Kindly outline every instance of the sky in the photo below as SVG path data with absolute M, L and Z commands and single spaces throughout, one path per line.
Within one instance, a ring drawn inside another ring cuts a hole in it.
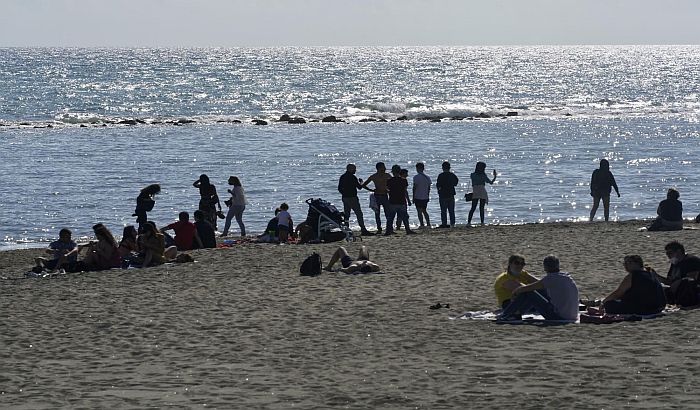
M 0 12 L 0 46 L 119 47 L 226 47 L 303 46 L 369 46 L 597 44 L 700 44 L 700 0 L 371 0 L 38 0 L 3 0 Z

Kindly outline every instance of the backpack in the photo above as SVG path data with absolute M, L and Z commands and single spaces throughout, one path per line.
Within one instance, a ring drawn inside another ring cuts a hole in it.
M 696 280 L 689 278 L 683 278 L 673 283 L 670 289 L 673 296 L 673 302 L 677 305 L 684 307 L 694 306 L 700 304 L 700 299 L 698 296 L 698 285 Z
M 322 264 L 320 255 L 315 252 L 306 258 L 302 263 L 300 268 L 300 272 L 301 276 L 316 276 L 321 274 L 321 270 Z

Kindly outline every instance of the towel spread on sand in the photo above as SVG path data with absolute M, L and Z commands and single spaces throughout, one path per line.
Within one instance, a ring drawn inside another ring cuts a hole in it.
M 680 310 L 674 307 L 668 307 L 662 312 L 654 314 L 646 315 L 627 314 L 623 315 L 590 315 L 586 313 L 582 313 L 577 321 L 559 320 L 546 320 L 541 315 L 533 314 L 527 314 L 523 315 L 521 320 L 497 320 L 498 312 L 486 310 L 478 311 L 468 311 L 459 316 L 452 316 L 448 318 L 453 320 L 458 319 L 481 320 L 496 322 L 500 324 L 515 324 L 520 325 L 524 324 L 543 325 L 558 325 L 578 323 L 587 324 L 608 324 L 629 321 L 635 321 L 658 318 Z

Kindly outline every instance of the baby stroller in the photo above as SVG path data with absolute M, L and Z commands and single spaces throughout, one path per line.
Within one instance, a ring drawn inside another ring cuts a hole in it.
M 344 214 L 329 202 L 319 198 L 310 198 L 305 201 L 309 207 L 306 222 L 311 228 L 314 235 L 315 240 L 326 242 L 333 242 L 342 240 L 353 241 L 354 239 L 352 231 L 344 225 Z

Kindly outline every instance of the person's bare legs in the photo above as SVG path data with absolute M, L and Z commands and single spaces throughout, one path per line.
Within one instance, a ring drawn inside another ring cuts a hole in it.
M 343 257 L 345 256 L 349 256 L 349 255 L 347 251 L 344 247 L 340 246 L 334 253 L 331 258 L 325 269 L 325 270 L 330 271 L 331 271 L 333 266 Z
M 479 202 L 480 221 L 481 225 L 484 225 L 485 209 L 486 202 L 484 199 L 480 199 Z
M 468 216 L 468 224 L 466 225 L 471 225 L 472 218 L 477 206 L 478 206 L 480 200 L 478 199 L 473 199 L 472 201 L 470 210 Z M 483 222 L 483 215 L 482 217 L 482 224 Z
M 363 245 L 360 249 L 358 255 L 358 260 L 369 260 L 369 251 L 367 247 Z

